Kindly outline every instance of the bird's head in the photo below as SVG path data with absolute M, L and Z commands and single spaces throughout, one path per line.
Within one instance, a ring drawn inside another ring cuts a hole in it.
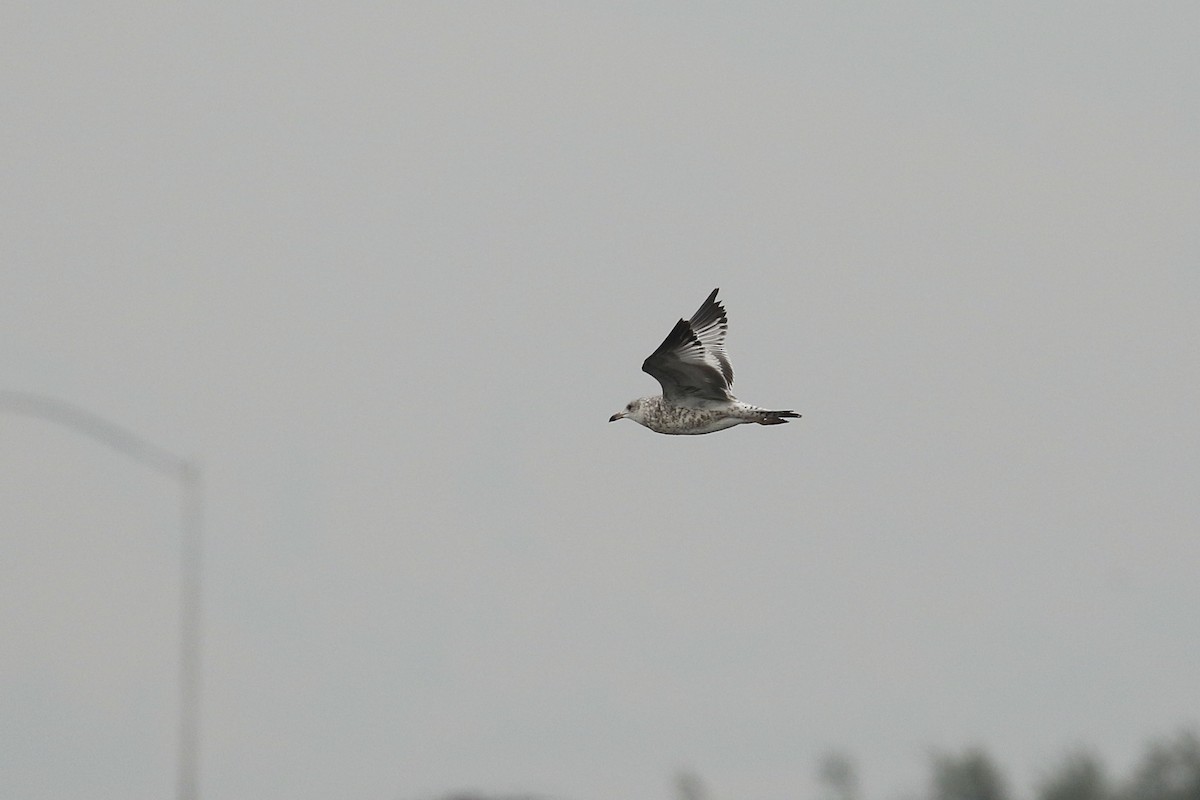
M 624 409 L 611 416 L 609 421 L 613 422 L 621 419 L 628 418 L 640 423 L 643 423 L 644 402 L 643 404 L 644 397 L 630 401 Z

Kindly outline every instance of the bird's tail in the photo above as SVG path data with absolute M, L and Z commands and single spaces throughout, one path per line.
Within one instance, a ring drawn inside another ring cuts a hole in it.
M 763 410 L 758 413 L 758 418 L 754 421 L 761 425 L 772 425 L 783 424 L 787 422 L 789 418 L 799 418 L 801 415 L 791 410 L 783 410 L 777 411 L 767 410 Z

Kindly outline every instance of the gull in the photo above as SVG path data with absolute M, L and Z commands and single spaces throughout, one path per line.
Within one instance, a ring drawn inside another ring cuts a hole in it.
M 644 361 L 642 369 L 661 384 L 663 395 L 648 396 L 633 400 L 610 418 L 610 422 L 628 418 L 655 432 L 676 435 L 695 435 L 715 432 L 741 424 L 777 425 L 801 416 L 792 410 L 774 411 L 741 402 L 730 393 L 734 373 L 723 347 L 728 325 L 724 307 L 716 298 L 719 289 L 714 289 L 690 320 L 680 319 L 659 347 Z

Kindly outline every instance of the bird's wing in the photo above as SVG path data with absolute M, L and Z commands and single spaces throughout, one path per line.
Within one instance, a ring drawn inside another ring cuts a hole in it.
M 662 343 L 643 363 L 643 370 L 660 382 L 665 399 L 675 403 L 692 404 L 707 400 L 725 402 L 732 399 L 730 392 L 733 379 L 733 370 L 723 348 L 728 325 L 725 310 L 716 297 L 718 290 L 714 289 L 690 320 L 680 320 Z

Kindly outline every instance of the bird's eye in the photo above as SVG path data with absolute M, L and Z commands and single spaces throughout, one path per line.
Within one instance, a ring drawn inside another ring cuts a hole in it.
M 633 404 L 631 403 L 629 403 L 626 408 L 627 411 L 632 411 L 633 409 Z

